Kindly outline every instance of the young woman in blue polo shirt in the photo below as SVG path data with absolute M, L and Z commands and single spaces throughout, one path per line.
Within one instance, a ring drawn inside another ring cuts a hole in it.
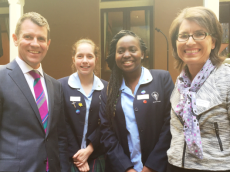
M 73 54 L 72 52 L 73 67 L 77 71 L 68 77 L 63 78 L 59 80 L 62 84 L 64 95 L 64 110 L 67 123 L 69 157 L 71 162 L 71 172 L 104 172 L 104 150 L 100 142 L 100 133 L 99 128 L 100 122 L 99 115 L 99 111 L 101 92 L 102 89 L 107 86 L 107 82 L 98 78 L 93 72 L 95 68 L 98 57 L 98 53 L 99 51 L 95 44 L 91 40 L 87 39 L 82 39 L 73 44 Z
M 171 108 L 169 100 L 174 85 L 169 72 L 161 70 L 149 70 L 143 67 L 141 62 L 144 60 L 146 48 L 145 43 L 133 32 L 127 30 L 123 30 L 115 35 L 110 45 L 110 51 L 107 60 L 108 65 L 112 72 L 107 89 L 102 91 L 100 114 L 101 122 L 101 131 L 102 135 L 101 140 L 106 150 L 106 155 L 105 172 L 165 172 L 167 163 L 167 157 L 166 152 L 170 145 L 171 136 L 169 124 L 170 118 L 170 108 Z

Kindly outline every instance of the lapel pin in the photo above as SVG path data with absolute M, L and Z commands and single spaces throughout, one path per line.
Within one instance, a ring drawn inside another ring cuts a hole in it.
M 76 102 L 72 102 L 72 104 L 76 109 L 76 104 L 75 106 Z
M 143 90 L 142 89 L 141 94 L 145 94 L 146 92 L 147 91 Z
M 159 100 L 159 93 L 157 92 L 152 92 L 151 95 L 152 96 L 154 100 L 153 103 L 162 102 L 160 101 Z
M 78 103 L 79 107 L 82 107 L 84 105 L 82 103 Z
M 146 104 L 147 102 L 147 100 L 143 100 L 143 103 Z
M 79 114 L 80 112 L 79 108 L 78 110 L 77 108 L 76 113 Z

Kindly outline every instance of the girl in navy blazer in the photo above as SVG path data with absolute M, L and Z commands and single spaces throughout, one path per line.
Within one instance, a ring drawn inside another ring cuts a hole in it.
M 96 62 L 98 59 L 98 49 L 95 44 L 91 40 L 87 39 L 81 39 L 74 44 L 72 48 L 73 50 L 72 57 L 73 63 L 73 67 L 78 71 L 67 77 L 63 78 L 59 80 L 63 86 L 66 122 L 67 124 L 69 152 L 69 157 L 71 162 L 71 172 L 84 172 L 88 171 L 93 172 L 104 172 L 104 150 L 100 142 L 100 134 L 99 127 L 100 123 L 99 114 L 99 109 L 101 102 L 101 90 L 107 86 L 107 82 L 98 78 L 93 72 L 95 68 Z
M 102 91 L 102 102 L 100 110 L 101 126 L 101 142 L 103 143 L 107 153 L 106 157 L 105 172 L 163 172 L 166 170 L 167 160 L 166 152 L 170 145 L 171 136 L 169 124 L 170 118 L 170 108 L 171 108 L 169 100 L 174 85 L 169 72 L 161 70 L 149 70 L 141 66 L 141 62 L 145 56 L 146 47 L 145 44 L 137 35 L 130 31 L 126 30 L 122 30 L 114 36 L 113 40 L 111 41 L 109 54 L 107 58 L 107 62 L 112 72 L 108 87 Z

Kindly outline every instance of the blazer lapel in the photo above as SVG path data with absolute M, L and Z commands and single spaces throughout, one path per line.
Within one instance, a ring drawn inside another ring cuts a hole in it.
M 43 126 L 39 111 L 36 103 L 29 87 L 24 75 L 21 70 L 16 61 L 14 59 L 14 61 L 10 63 L 7 65 L 7 69 L 9 69 L 10 70 L 8 74 L 19 88 L 22 92 L 28 101 L 31 107 L 35 113 L 40 124 L 43 129 Z
M 211 75 L 210 75 L 202 86 L 198 91 L 196 96 L 196 100 L 201 100 L 207 102 L 205 103 L 197 104 L 197 109 L 198 115 L 199 115 L 218 105 L 222 103 L 221 98 L 218 91 L 217 90 L 216 86 L 215 75 L 214 74 L 216 70 L 215 69 Z
M 53 116 L 54 100 L 54 92 L 53 85 L 49 77 L 44 73 L 44 79 L 45 77 L 46 86 L 48 95 L 48 99 L 49 115 L 48 120 L 47 131 L 46 136 L 48 135 L 51 125 L 51 123 Z
M 214 74 L 216 70 L 216 68 L 213 72 L 207 79 L 198 91 L 196 95 L 196 100 L 200 100 L 205 103 L 203 103 L 197 104 L 197 111 L 198 115 L 199 115 L 218 105 L 222 103 L 221 98 L 218 91 L 217 91 L 215 78 Z M 171 103 L 172 108 L 175 112 L 175 109 L 180 99 L 180 94 L 177 88 L 177 83 L 171 95 L 170 101 Z

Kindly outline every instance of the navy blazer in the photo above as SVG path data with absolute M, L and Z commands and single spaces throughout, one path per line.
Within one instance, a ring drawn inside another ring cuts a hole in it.
M 86 110 L 86 104 L 84 100 L 84 97 L 81 92 L 77 91 L 77 89 L 73 88 L 72 88 L 68 85 L 68 81 L 69 77 L 66 77 L 61 79 L 58 81 L 62 84 L 64 95 L 64 107 L 66 120 L 68 137 L 69 159 L 71 162 L 73 156 L 81 147 L 82 140 L 85 120 Z M 90 155 L 89 160 L 92 160 L 105 153 L 104 150 L 103 146 L 100 142 L 100 132 L 99 128 L 100 122 L 99 113 L 99 109 L 101 102 L 101 91 L 95 90 L 94 90 L 91 103 L 89 112 L 88 125 L 88 130 L 86 136 L 87 141 L 87 145 L 91 142 L 94 148 L 94 152 Z M 70 96 L 76 96 L 81 97 L 82 102 L 77 102 L 76 104 L 76 108 L 75 108 L 70 100 Z M 101 80 L 104 85 L 104 87 L 107 87 L 107 82 L 103 80 Z M 77 107 L 79 110 L 80 108 L 80 113 L 78 114 L 76 113 Z M 84 105 L 81 107 L 79 107 L 78 103 L 82 103 Z
M 47 128 L 47 132 L 45 132 L 37 105 L 29 86 L 22 71 L 15 60 L 8 64 L 0 67 L 0 146 L 0 171 L 3 172 L 9 171 L 20 172 L 46 172 L 47 157 L 49 164 L 49 170 L 52 172 L 66 172 L 69 170 L 69 166 L 67 150 L 67 137 L 63 108 L 63 94 L 61 84 L 53 78 L 44 73 L 44 75 L 48 96 L 49 115 Z
M 148 167 L 158 172 L 166 172 L 166 166 L 168 161 L 166 153 L 170 146 L 171 137 L 170 128 L 170 111 L 171 107 L 170 102 L 170 96 L 173 89 L 174 85 L 169 72 L 161 70 L 150 70 L 153 80 L 146 84 L 140 85 L 135 97 L 133 104 L 133 108 L 134 110 L 139 132 L 142 157 L 142 161 L 143 165 Z M 102 92 L 102 101 L 99 115 L 101 119 L 101 134 L 102 132 L 101 140 L 107 152 L 106 164 L 105 168 L 105 172 L 124 172 L 128 169 L 134 167 L 130 159 L 130 154 L 129 150 L 127 137 L 128 131 L 126 128 L 126 123 L 124 113 L 122 109 L 121 102 L 121 97 L 120 95 L 117 102 L 115 116 L 112 123 L 112 128 L 106 116 L 105 106 L 106 108 L 107 91 L 105 88 Z M 145 90 L 147 95 L 149 93 L 149 99 L 147 99 L 147 103 L 143 103 L 143 100 L 137 100 L 137 95 L 141 95 L 141 90 Z M 158 99 L 156 99 L 150 94 L 156 91 L 159 95 Z

